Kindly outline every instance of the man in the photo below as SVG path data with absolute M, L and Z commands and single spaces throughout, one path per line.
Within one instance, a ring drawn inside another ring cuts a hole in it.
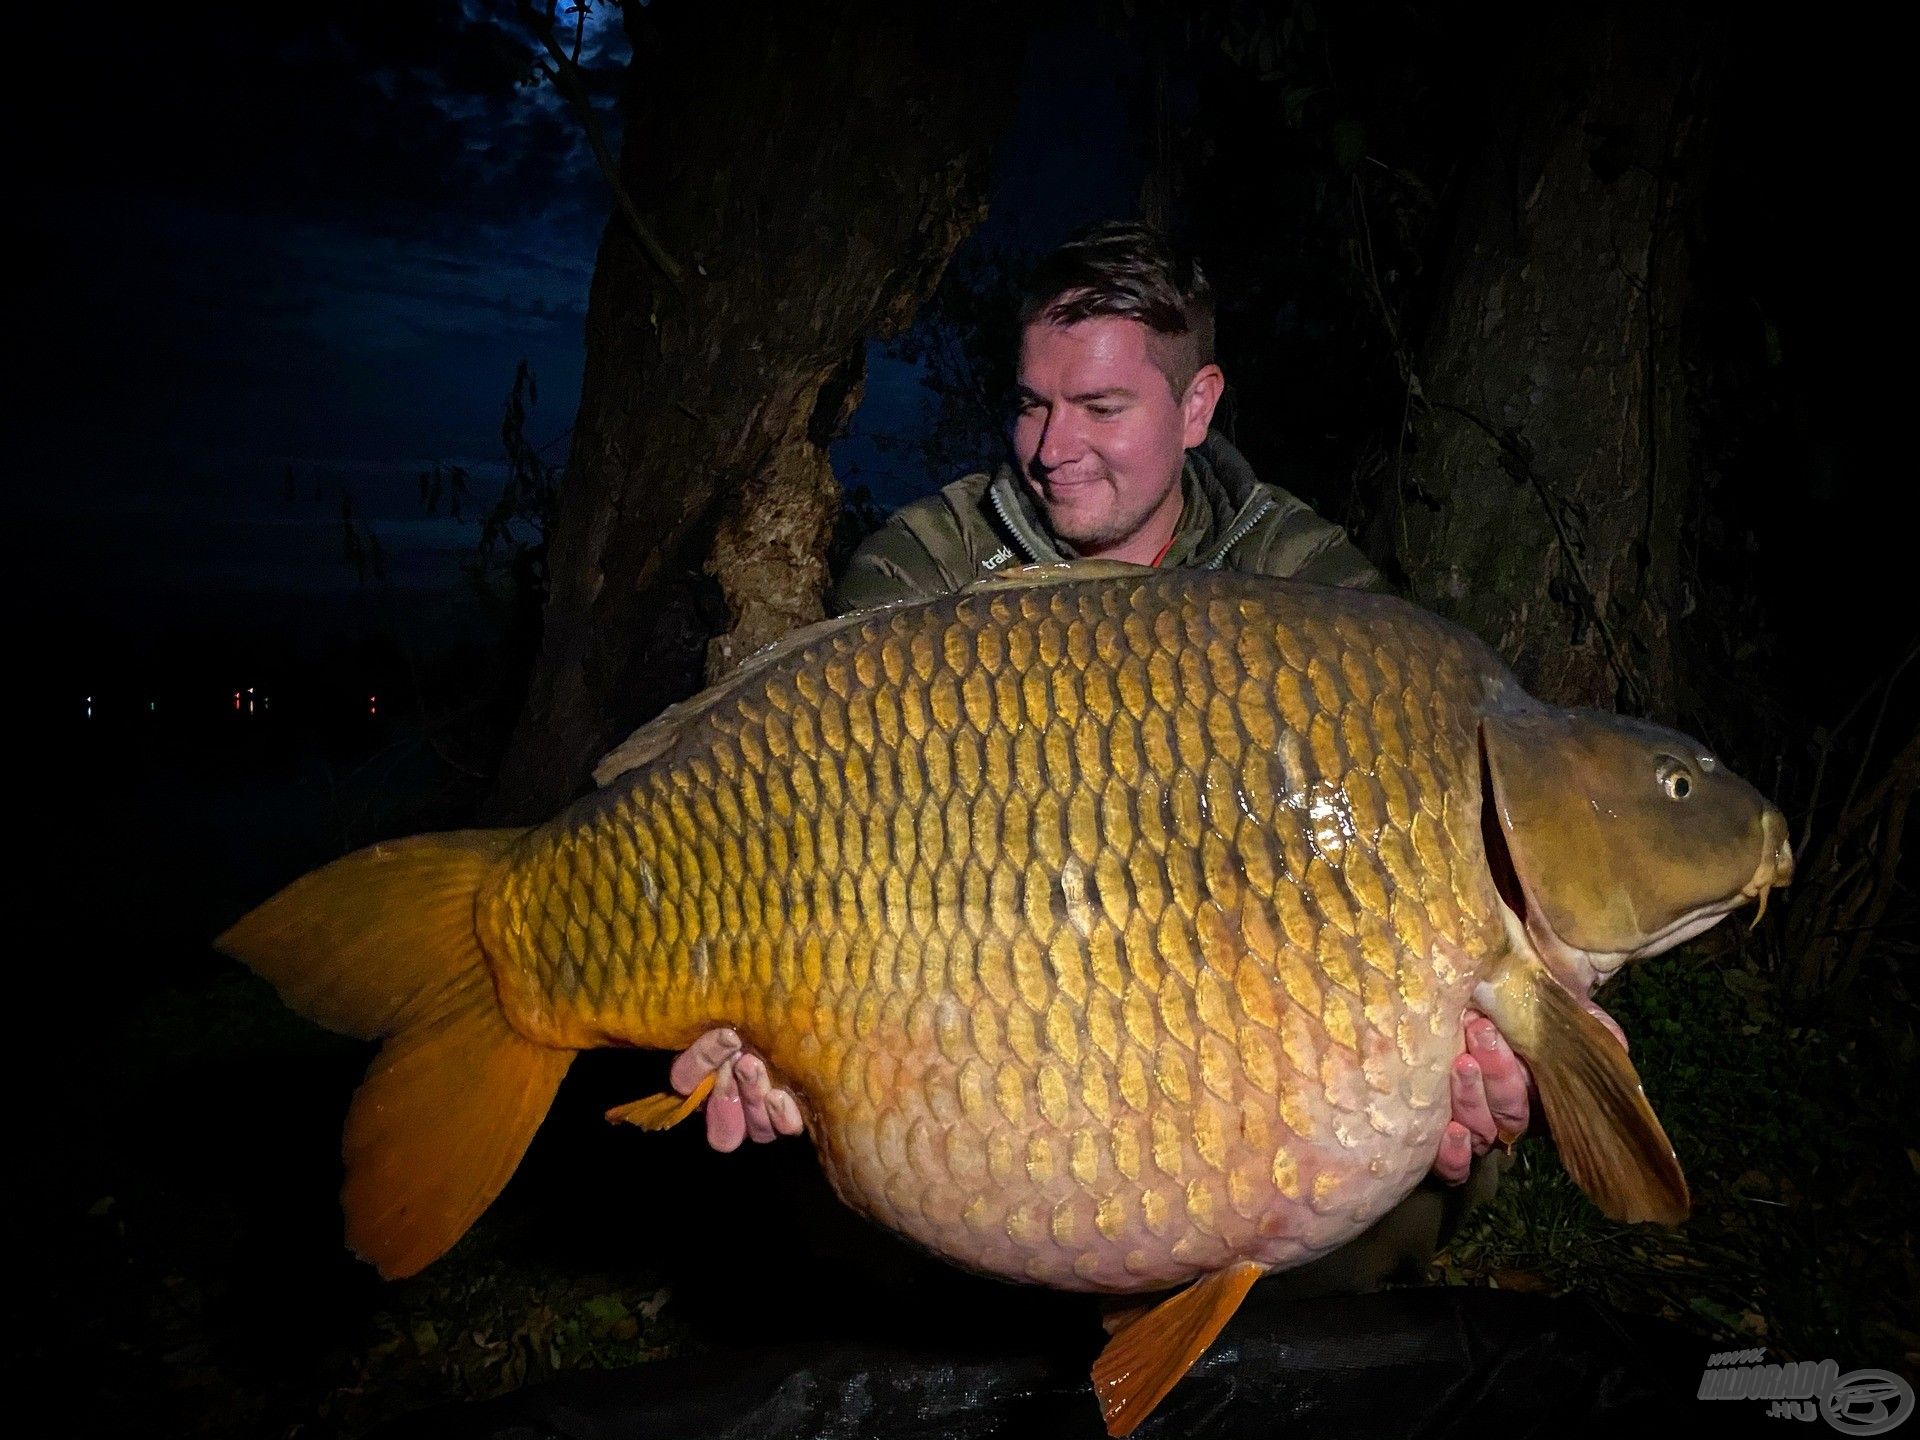
M 1108 225 L 1083 234 L 1044 261 L 1032 279 L 1022 316 L 1012 464 L 964 478 L 903 509 L 859 548 L 829 599 L 834 613 L 950 593 L 975 580 L 1027 564 L 1098 558 L 1161 566 L 1234 570 L 1382 590 L 1383 580 L 1344 534 L 1286 492 L 1257 481 L 1239 452 L 1209 428 L 1226 381 L 1214 359 L 1211 291 L 1199 269 L 1142 226 Z M 1498 1176 L 1497 1135 L 1523 1132 L 1529 1119 L 1528 1073 L 1488 1019 L 1469 1011 L 1452 1077 L 1452 1112 L 1429 1181 L 1358 1241 L 1288 1275 L 1296 1291 L 1370 1290 L 1392 1275 L 1423 1267 L 1471 1203 L 1490 1194 Z M 791 1094 L 771 1086 L 765 1065 L 731 1030 L 715 1030 L 677 1057 L 671 1083 L 684 1095 L 716 1068 L 720 1072 L 706 1106 L 707 1136 L 715 1150 L 801 1133 L 803 1120 Z

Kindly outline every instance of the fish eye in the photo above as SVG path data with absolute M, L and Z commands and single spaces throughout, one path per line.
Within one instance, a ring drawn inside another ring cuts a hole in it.
M 1663 756 L 1657 771 L 1657 780 L 1669 798 L 1678 801 L 1686 800 L 1693 792 L 1694 782 L 1684 762 L 1672 756 Z

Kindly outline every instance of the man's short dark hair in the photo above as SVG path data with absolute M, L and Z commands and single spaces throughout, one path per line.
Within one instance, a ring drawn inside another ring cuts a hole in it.
M 1138 321 L 1162 337 L 1191 339 L 1175 350 L 1185 356 L 1179 372 L 1167 374 L 1176 396 L 1182 394 L 1196 372 L 1213 361 L 1214 311 L 1212 290 L 1196 261 L 1178 250 L 1162 232 L 1138 223 L 1108 222 L 1080 232 L 1040 262 L 1029 280 L 1019 319 L 1022 330 L 1037 320 L 1064 326 L 1097 316 L 1117 316 Z

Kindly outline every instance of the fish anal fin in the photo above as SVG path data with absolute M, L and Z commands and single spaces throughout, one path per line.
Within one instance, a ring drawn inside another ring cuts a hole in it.
M 1680 1224 L 1692 1209 L 1688 1185 L 1670 1141 L 1644 1093 L 1640 1078 L 1620 1040 L 1535 958 L 1518 956 L 1503 979 L 1477 999 L 1532 1071 L 1561 1162 L 1571 1177 L 1607 1217 L 1623 1223 Z
M 1265 1273 L 1265 1267 L 1252 1262 L 1239 1262 L 1200 1280 L 1125 1325 L 1111 1339 L 1093 1364 L 1092 1379 L 1110 1437 L 1130 1434 L 1198 1360 L 1238 1308 L 1254 1281 Z
M 702 1078 L 691 1093 L 685 1096 L 670 1092 L 657 1093 L 607 1110 L 604 1117 L 610 1122 L 631 1124 L 648 1131 L 662 1131 L 673 1127 L 696 1113 L 712 1091 L 718 1072 L 712 1072 Z

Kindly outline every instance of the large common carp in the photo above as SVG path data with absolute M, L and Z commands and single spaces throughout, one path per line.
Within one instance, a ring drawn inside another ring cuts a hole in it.
M 1449 1113 L 1448 1074 L 1469 1004 L 1489 1014 L 1532 1069 L 1563 1163 L 1605 1212 L 1621 1219 L 1677 1222 L 1689 1208 L 1684 1178 L 1624 1051 L 1583 1001 L 1623 962 L 1667 948 L 1790 877 L 1783 816 L 1692 739 L 1642 722 L 1536 703 L 1489 648 L 1458 627 L 1391 597 L 1239 575 L 1067 569 L 812 626 L 639 732 L 601 765 L 600 787 L 539 828 L 438 834 L 372 846 L 304 877 L 241 920 L 218 943 L 274 982 L 292 1006 L 339 1031 L 386 1040 L 349 1112 L 344 1197 L 350 1245 L 389 1275 L 412 1274 L 452 1246 L 509 1179 L 575 1051 L 605 1044 L 679 1049 L 712 1026 L 734 1026 L 798 1098 L 827 1175 L 849 1205 L 955 1263 L 1009 1279 L 1108 1293 L 1187 1288 L 1118 1332 L 1094 1368 L 1110 1430 L 1131 1430 L 1204 1349 L 1258 1274 L 1307 1262 L 1363 1232 L 1430 1169 Z M 637 1100 L 612 1115 L 656 1128 L 693 1113 L 702 1095 Z

